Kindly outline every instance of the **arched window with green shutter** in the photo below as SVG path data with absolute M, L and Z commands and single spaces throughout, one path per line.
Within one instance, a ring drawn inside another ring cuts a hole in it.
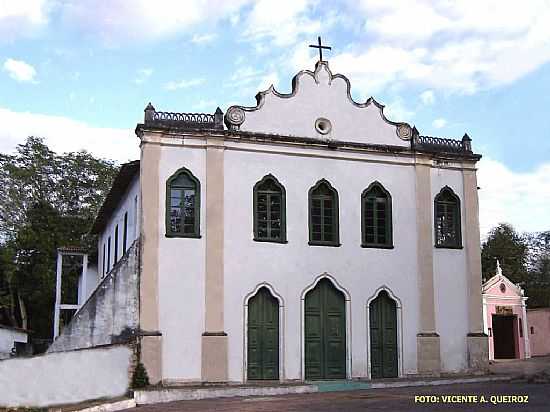
M 167 180 L 166 189 L 166 237 L 185 237 L 196 238 L 200 237 L 200 182 L 187 168 L 181 168 Z
M 462 248 L 461 235 L 461 215 L 460 200 L 450 187 L 445 186 L 434 199 L 434 219 L 435 241 L 435 246 L 441 248 Z
M 340 246 L 339 237 L 339 221 L 338 198 L 338 193 L 330 184 L 327 180 L 322 179 L 313 186 L 309 191 L 309 244 L 321 246 Z
M 260 181 L 255 184 L 253 191 L 253 202 L 254 240 L 258 241 L 271 242 L 286 243 L 286 192 L 284 186 L 272 175 L 270 174 L 263 177 Z
M 362 242 L 362 247 L 383 248 L 393 248 L 392 218 L 392 199 L 390 193 L 378 182 L 373 182 L 368 188 L 363 191 L 361 198 Z

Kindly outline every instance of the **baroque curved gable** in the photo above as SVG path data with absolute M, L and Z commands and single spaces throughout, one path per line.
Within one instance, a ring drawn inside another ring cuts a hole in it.
M 230 129 L 261 133 L 328 139 L 353 142 L 397 146 L 409 146 L 413 129 L 406 123 L 389 121 L 383 113 L 384 106 L 375 101 L 372 97 L 363 103 L 358 103 L 353 100 L 350 92 L 351 86 L 349 80 L 341 74 L 332 74 L 326 61 L 318 61 L 314 71 L 304 70 L 295 75 L 292 81 L 292 92 L 287 94 L 277 92 L 273 86 L 255 96 L 258 104 L 254 107 L 232 106 L 227 110 L 225 117 L 226 124 Z

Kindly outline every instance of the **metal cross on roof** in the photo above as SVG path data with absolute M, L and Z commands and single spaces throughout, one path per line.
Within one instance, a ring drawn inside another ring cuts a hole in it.
M 316 48 L 319 50 L 319 61 L 323 61 L 322 50 L 323 49 L 331 50 L 331 47 L 329 46 L 323 46 L 321 42 L 321 38 L 322 37 L 318 36 L 318 45 L 309 45 L 309 47 Z

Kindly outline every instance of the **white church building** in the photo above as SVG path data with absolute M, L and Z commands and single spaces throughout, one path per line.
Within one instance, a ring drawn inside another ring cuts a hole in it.
M 361 104 L 351 99 L 349 79 L 340 74 L 332 74 L 327 61 L 319 60 L 313 71 L 303 70 L 293 78 L 291 92 L 283 95 L 272 87 L 256 95 L 256 107 L 231 106 L 226 113 L 202 114 L 159 112 L 149 103 L 143 123 L 136 126 L 142 154 L 138 161 L 123 166 L 93 228 L 99 236 L 98 281 L 100 285 L 121 266 L 133 243 L 136 247 L 136 297 L 123 304 L 124 308 L 135 302 L 135 319 L 124 326 L 140 339 L 140 356 L 152 383 L 219 382 L 245 382 L 253 380 L 296 380 L 371 379 L 484 371 L 488 360 L 488 341 L 483 329 L 476 164 L 480 156 L 473 153 L 468 135 L 459 140 L 422 136 L 414 126 L 386 119 L 382 106 L 372 98 Z M 79 311 L 83 311 L 98 292 L 94 291 Z

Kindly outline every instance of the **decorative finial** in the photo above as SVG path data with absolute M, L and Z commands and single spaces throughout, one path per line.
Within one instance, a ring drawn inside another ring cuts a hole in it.
M 155 109 L 153 105 L 149 102 L 144 111 L 145 113 L 144 119 L 146 123 L 154 120 Z
M 223 113 L 219 106 L 217 108 L 214 114 L 214 118 L 215 128 L 223 130 Z
M 321 37 L 319 35 L 318 38 L 318 45 L 309 45 L 309 47 L 316 48 L 319 50 L 319 62 L 323 61 L 322 50 L 323 49 L 331 50 L 331 47 L 329 46 L 323 46 L 321 41 Z
M 500 276 L 502 276 L 502 271 L 499 260 L 497 258 L 496 263 L 496 274 Z
M 467 152 L 471 152 L 472 150 L 471 142 L 472 140 L 467 133 L 465 133 L 462 139 L 462 146 L 463 150 Z

